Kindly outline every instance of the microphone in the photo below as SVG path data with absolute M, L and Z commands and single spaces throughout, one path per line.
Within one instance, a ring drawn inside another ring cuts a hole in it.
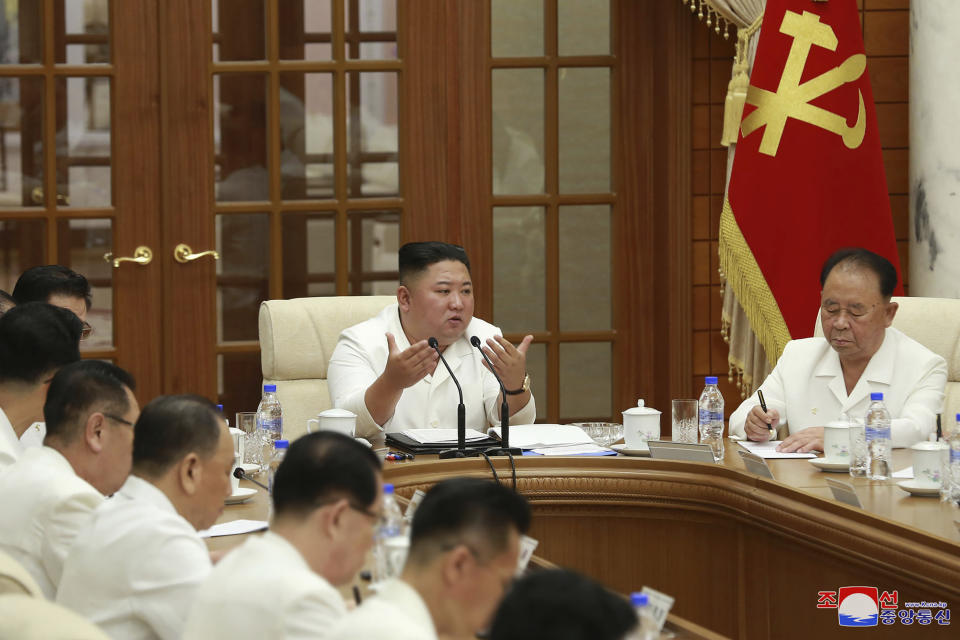
M 458 444 L 457 449 L 450 449 L 439 452 L 439 459 L 454 458 L 459 458 L 479 455 L 479 452 L 475 450 L 466 450 L 465 445 L 465 408 L 461 386 L 443 355 L 439 347 L 438 340 L 434 337 L 428 338 L 428 345 L 436 351 L 441 361 L 444 365 L 456 386 L 459 396 L 457 427 Z
M 478 349 L 482 357 L 487 364 L 490 371 L 494 376 L 500 387 L 502 400 L 500 410 L 502 447 L 489 449 L 485 452 L 488 455 L 505 455 L 509 454 L 522 455 L 522 451 L 518 448 L 511 448 L 509 442 L 509 406 L 505 386 L 502 380 L 494 368 L 492 363 L 482 348 L 481 340 L 476 336 L 471 336 L 470 341 L 471 345 Z
M 234 477 L 241 479 L 246 479 L 269 492 L 269 487 L 255 480 L 251 477 L 247 475 L 242 467 L 237 467 L 233 473 Z

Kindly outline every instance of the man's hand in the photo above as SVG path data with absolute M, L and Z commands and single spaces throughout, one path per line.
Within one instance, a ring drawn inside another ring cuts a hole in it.
M 765 413 L 759 405 L 752 408 L 748 414 L 744 426 L 744 430 L 748 440 L 760 442 L 765 442 L 771 439 L 775 434 L 780 421 L 780 417 L 777 409 L 771 409 Z M 768 425 L 772 426 L 773 430 L 771 431 Z
M 778 451 L 788 453 L 792 452 L 807 453 L 813 451 L 823 451 L 824 427 L 809 427 L 787 437 L 777 448 Z
M 389 331 L 386 335 L 389 353 L 385 369 L 381 377 L 391 386 L 396 389 L 404 389 L 414 385 L 435 369 L 438 358 L 437 352 L 429 346 L 427 340 L 419 341 L 401 352 L 397 346 L 394 336 Z
M 519 345 L 515 347 L 507 340 L 500 335 L 486 340 L 487 346 L 483 348 L 497 373 L 503 381 L 505 387 L 510 391 L 522 388 L 526 373 L 526 353 L 533 339 L 533 335 L 526 335 Z

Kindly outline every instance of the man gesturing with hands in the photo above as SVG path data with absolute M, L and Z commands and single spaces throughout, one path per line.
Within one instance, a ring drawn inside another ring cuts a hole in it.
M 357 413 L 357 435 L 372 435 L 381 430 L 393 432 L 414 428 L 455 428 L 458 401 L 457 387 L 428 340 L 433 337 L 463 388 L 467 427 L 485 431 L 488 426 L 499 425 L 500 387 L 469 340 L 476 335 L 506 387 L 512 424 L 532 423 L 537 415 L 526 370 L 526 354 L 533 337 L 528 335 L 516 346 L 504 339 L 497 327 L 473 317 L 474 302 L 469 260 L 462 247 L 440 242 L 420 242 L 404 244 L 399 253 L 399 280 L 397 303 L 389 306 L 377 316 L 344 331 L 331 358 L 327 376 L 333 405 Z

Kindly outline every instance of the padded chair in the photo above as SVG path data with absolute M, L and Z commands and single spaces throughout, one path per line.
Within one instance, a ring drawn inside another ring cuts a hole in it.
M 44 597 L 42 591 L 28 571 L 12 557 L 0 550 L 0 596 L 8 594 L 21 594 L 40 598 Z
M 264 301 L 261 305 L 259 315 L 259 334 L 261 353 L 263 384 L 277 384 L 277 393 L 284 412 L 284 437 L 292 441 L 306 433 L 306 420 L 332 406 L 327 383 L 327 367 L 340 334 L 344 329 L 371 318 L 396 301 L 396 296 L 344 296 L 340 297 L 322 297 Z
M 947 364 L 947 378 L 944 405 L 941 421 L 944 433 L 952 432 L 956 425 L 956 416 L 960 411 L 960 299 L 917 297 L 894 297 L 891 301 L 898 302 L 899 308 L 892 326 L 925 346 L 945 359 Z M 823 336 L 818 310 L 814 336 Z
M 0 639 L 33 640 L 109 640 L 108 636 L 98 627 L 71 610 L 45 599 L 42 595 L 34 597 L 19 593 L 0 595 Z

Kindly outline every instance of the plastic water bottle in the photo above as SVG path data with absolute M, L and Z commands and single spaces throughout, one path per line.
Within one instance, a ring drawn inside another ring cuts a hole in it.
M 289 446 L 289 440 L 280 439 L 272 442 L 273 450 L 271 457 L 270 455 L 268 470 L 268 489 L 271 497 L 273 493 L 274 479 L 277 471 L 285 456 Z
M 659 630 L 650 606 L 648 594 L 641 592 L 633 592 L 630 597 L 632 605 L 637 615 L 638 621 L 638 625 L 632 637 L 634 640 L 653 640 L 659 637 Z
M 273 452 L 273 443 L 282 438 L 282 409 L 276 394 L 276 385 L 263 385 L 264 392 L 256 412 L 257 430 L 260 438 L 262 450 L 262 465 L 269 465 Z
M 891 417 L 883 402 L 883 394 L 879 392 L 871 392 L 871 403 L 867 411 L 865 419 L 865 433 L 867 445 L 868 471 L 868 478 L 872 480 L 886 480 L 890 478 L 891 450 Z
M 216 410 L 219 415 L 224 419 L 228 428 L 229 428 L 229 420 L 224 414 L 223 404 L 217 404 L 216 406 Z
M 393 484 L 385 484 L 383 488 L 383 518 L 377 533 L 375 558 L 376 578 L 378 582 L 398 576 L 402 569 L 402 559 L 399 555 L 405 556 L 402 543 L 406 538 L 406 523 L 398 503 L 395 498 Z
M 949 488 L 947 494 L 947 499 L 954 502 L 960 500 L 960 412 L 956 416 L 957 422 L 948 440 L 949 448 L 949 461 L 948 466 L 949 472 L 943 480 L 944 484 L 949 483 Z
M 723 439 L 724 423 L 724 400 L 717 386 L 719 379 L 715 376 L 706 376 L 705 381 L 705 387 L 699 398 L 699 420 L 700 440 L 701 444 L 710 444 L 715 462 L 720 462 L 724 457 L 724 443 Z

